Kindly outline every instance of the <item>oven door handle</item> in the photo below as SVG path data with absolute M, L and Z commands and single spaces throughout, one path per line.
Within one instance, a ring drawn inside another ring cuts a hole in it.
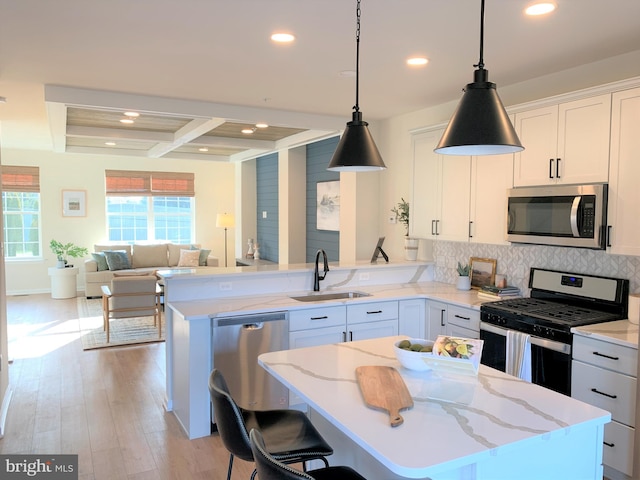
M 533 345 L 561 353 L 569 355 L 571 354 L 571 346 L 563 343 L 530 335 L 530 343 Z M 480 324 L 480 330 L 485 331 L 506 337 L 508 330 L 494 325 L 482 322 Z

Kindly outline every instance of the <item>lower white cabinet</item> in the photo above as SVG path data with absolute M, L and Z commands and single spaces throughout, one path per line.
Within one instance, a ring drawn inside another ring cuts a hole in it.
M 412 338 L 425 338 L 426 322 L 425 311 L 426 313 L 426 300 L 422 299 L 412 299 L 408 300 L 399 300 L 399 334 L 408 336 Z
M 434 341 L 439 335 L 446 335 L 467 338 L 479 339 L 480 311 L 442 302 L 429 300 L 427 303 L 427 323 L 428 327 L 427 338 Z
M 638 350 L 597 339 L 574 335 L 571 395 L 572 397 L 611 412 L 612 421 L 605 425 L 604 440 L 604 460 L 606 476 L 613 478 L 627 478 L 632 475 L 636 400 L 637 352 Z M 607 472 L 607 467 L 616 471 Z

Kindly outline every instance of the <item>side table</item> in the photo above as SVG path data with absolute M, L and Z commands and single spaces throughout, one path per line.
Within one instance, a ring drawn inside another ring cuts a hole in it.
M 77 296 L 77 276 L 80 270 L 76 267 L 63 268 L 52 267 L 48 268 L 48 273 L 51 278 L 51 296 L 55 299 L 60 299 L 73 298 Z

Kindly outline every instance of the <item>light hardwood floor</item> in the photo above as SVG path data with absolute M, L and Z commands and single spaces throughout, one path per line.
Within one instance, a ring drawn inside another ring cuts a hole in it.
M 166 412 L 163 405 L 165 382 L 165 343 L 137 346 L 83 351 L 79 335 L 76 299 L 52 300 L 48 294 L 7 297 L 10 366 L 9 373 L 13 394 L 6 425 L 5 437 L 0 440 L 0 452 L 32 454 L 79 454 L 79 479 L 202 479 L 217 480 L 226 478 L 228 455 L 217 434 L 194 440 L 187 438 L 172 413 Z M 233 480 L 249 479 L 254 464 L 237 459 L 234 463 Z

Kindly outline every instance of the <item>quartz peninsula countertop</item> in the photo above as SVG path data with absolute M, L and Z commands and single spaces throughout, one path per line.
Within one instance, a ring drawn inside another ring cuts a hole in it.
M 565 448 L 575 456 L 574 476 L 552 476 L 546 478 L 594 478 L 580 468 L 597 468 L 597 452 L 586 453 L 599 439 L 588 437 L 610 420 L 608 412 L 485 366 L 481 364 L 478 376 L 460 376 L 441 371 L 414 372 L 401 367 L 393 352 L 393 343 L 404 336 L 397 336 L 260 354 L 259 362 L 265 369 L 298 394 L 315 410 L 391 471 L 403 478 L 440 478 L 440 474 L 475 465 L 477 478 L 541 478 L 533 470 L 550 461 L 552 471 L 563 473 L 563 465 L 549 458 Z M 355 368 L 362 365 L 385 365 L 398 369 L 414 401 L 414 408 L 400 412 L 405 422 L 397 428 L 390 428 L 388 413 L 365 406 L 356 378 Z M 502 466 L 504 476 L 495 476 Z
M 491 300 L 479 298 L 476 290 L 463 291 L 457 290 L 454 285 L 437 282 L 420 282 L 422 283 L 390 284 L 358 287 L 343 289 L 321 289 L 321 293 L 331 293 L 345 291 L 356 291 L 369 294 L 369 296 L 350 299 L 338 299 L 313 302 L 300 302 L 290 297 L 314 293 L 306 291 L 296 291 L 257 295 L 229 297 L 192 301 L 181 301 L 171 302 L 170 306 L 180 312 L 186 320 L 200 319 L 204 316 L 212 317 L 231 314 L 251 314 L 279 310 L 293 310 L 317 308 L 339 305 L 408 299 L 409 298 L 427 298 L 478 310 L 481 304 Z

